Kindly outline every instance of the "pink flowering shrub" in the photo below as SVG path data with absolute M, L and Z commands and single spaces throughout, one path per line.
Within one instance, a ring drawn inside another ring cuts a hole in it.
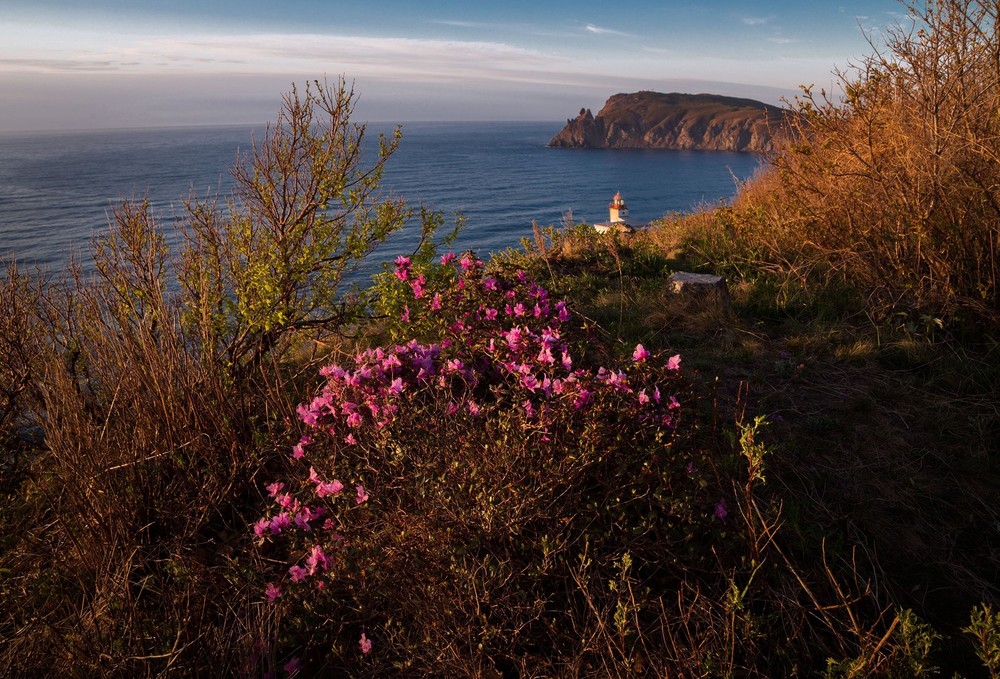
M 509 276 L 491 272 L 474 256 L 447 254 L 439 264 L 420 266 L 401 256 L 382 283 L 391 287 L 383 305 L 393 337 L 410 330 L 416 337 L 395 345 L 366 348 L 345 364 L 324 366 L 320 391 L 297 411 L 306 433 L 289 450 L 299 474 L 266 487 L 272 507 L 252 528 L 277 564 L 261 597 L 283 612 L 285 653 L 308 658 L 317 668 L 345 663 L 473 672 L 475 668 L 521 662 L 535 653 L 579 655 L 556 630 L 589 617 L 579 579 L 601 572 L 626 552 L 655 581 L 670 582 L 683 575 L 669 566 L 683 552 L 689 565 L 711 555 L 692 556 L 695 544 L 714 539 L 722 522 L 705 459 L 673 448 L 681 413 L 679 357 L 656 357 L 639 344 L 617 364 L 593 365 L 594 343 L 566 306 L 520 270 Z

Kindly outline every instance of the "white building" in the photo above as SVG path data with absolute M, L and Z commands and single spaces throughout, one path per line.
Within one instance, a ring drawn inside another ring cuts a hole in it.
M 621 196 L 620 192 L 616 192 L 615 196 L 609 206 L 609 222 L 597 223 L 593 225 L 596 232 L 604 234 L 612 232 L 632 233 L 635 229 L 628 220 L 628 208 Z

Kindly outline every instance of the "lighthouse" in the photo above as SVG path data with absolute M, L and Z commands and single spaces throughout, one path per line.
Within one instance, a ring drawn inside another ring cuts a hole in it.
M 602 223 L 594 223 L 594 229 L 599 233 L 605 234 L 612 232 L 629 233 L 635 230 L 628 220 L 628 208 L 620 192 L 617 192 L 609 205 L 609 221 Z
M 623 199 L 619 191 L 615 195 L 609 206 L 609 222 L 613 224 L 618 223 L 628 223 L 628 208 Z

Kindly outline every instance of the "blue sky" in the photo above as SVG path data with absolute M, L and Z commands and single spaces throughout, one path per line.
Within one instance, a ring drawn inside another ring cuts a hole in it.
M 902 6 L 895 0 L 813 2 L 809 0 L 702 0 L 698 2 L 627 0 L 611 3 L 588 0 L 483 1 L 325 0 L 87 0 L 0 0 L 0 130 L 66 129 L 264 122 L 274 117 L 281 94 L 294 82 L 343 75 L 355 82 L 360 98 L 355 116 L 372 121 L 453 120 L 561 120 L 588 106 L 596 112 L 610 94 L 643 90 L 726 93 L 776 103 L 797 93 L 800 83 L 830 88 L 833 71 L 870 51 L 864 33 L 877 40 L 881 29 L 902 19 Z

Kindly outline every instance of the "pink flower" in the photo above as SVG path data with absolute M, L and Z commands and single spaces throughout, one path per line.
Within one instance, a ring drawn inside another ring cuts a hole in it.
M 267 486 L 268 492 L 271 498 L 276 498 L 279 493 L 284 489 L 284 484 L 280 482 L 276 482 Z
M 638 393 L 638 400 L 640 404 L 647 404 L 650 402 L 650 398 L 646 393 L 645 388 Z
M 633 361 L 638 362 L 644 361 L 650 357 L 650 353 L 641 343 L 636 345 L 635 349 L 632 356 Z
M 353 434 L 349 433 L 344 438 L 344 440 L 345 444 L 350 445 L 356 445 L 357 442 Z
M 253 526 L 255 534 L 259 537 L 263 537 L 269 532 L 270 526 L 270 520 L 265 517 L 259 519 L 255 522 Z
M 442 307 L 442 302 L 441 298 L 440 293 L 435 293 L 429 305 L 429 308 L 434 311 L 439 311 Z
M 725 520 L 729 512 L 728 511 L 727 504 L 725 498 L 721 498 L 717 504 L 715 505 L 714 514 L 719 520 Z
M 274 603 L 277 599 L 281 597 L 281 590 L 276 586 L 272 583 L 268 583 L 264 593 L 267 603 Z
M 297 658 L 293 658 L 283 666 L 286 672 L 290 676 L 296 676 L 301 668 L 301 661 Z
M 293 582 L 301 582 L 305 580 L 307 576 L 308 572 L 306 569 L 298 565 L 294 565 L 289 568 L 289 573 Z
M 496 320 L 499 311 L 495 308 L 487 308 L 485 313 L 487 320 Z
M 524 338 L 524 334 L 520 328 L 514 327 L 507 332 L 503 333 L 506 338 L 509 348 L 513 351 L 519 351 L 521 348 L 521 343 Z
M 360 638 L 359 645 L 360 649 L 363 654 L 368 654 L 372 649 L 373 645 L 371 640 L 367 638 L 365 633 L 363 631 Z
M 459 263 L 463 272 L 467 271 L 474 267 L 475 261 L 470 255 L 466 254 L 459 261 Z
M 271 534 L 275 535 L 280 534 L 282 530 L 290 528 L 293 524 L 291 519 L 287 512 L 283 512 L 272 517 L 269 528 Z
M 357 494 L 356 499 L 356 504 L 361 504 L 365 502 L 369 499 L 369 495 L 364 489 L 362 485 L 356 485 Z
M 297 413 L 302 422 L 309 426 L 315 426 L 318 420 L 318 414 L 309 408 L 311 407 L 304 404 L 297 405 Z
M 312 436 L 306 435 L 301 437 L 298 443 L 293 447 L 291 456 L 295 459 L 301 459 L 304 455 L 304 449 L 313 442 Z
M 678 354 L 669 358 L 667 362 L 666 368 L 669 370 L 679 370 L 680 368 L 681 356 Z
M 358 412 L 353 412 L 348 415 L 346 422 L 349 427 L 355 428 L 360 427 L 363 421 L 362 415 Z
M 568 351 L 564 350 L 562 353 L 561 362 L 565 370 L 569 371 L 572 370 L 572 358 Z
M 488 277 L 483 279 L 482 284 L 484 290 L 493 291 L 497 290 L 497 283 L 496 278 Z
M 317 483 L 316 490 L 317 496 L 321 498 L 326 496 L 339 494 L 343 489 L 343 484 L 338 480 L 335 479 L 331 482 L 321 482 Z
M 295 525 L 307 532 L 311 532 L 311 527 L 308 522 L 312 517 L 307 507 L 306 511 L 296 513 L 294 520 Z
M 396 268 L 395 273 L 396 277 L 401 281 L 405 281 L 408 279 L 411 263 L 410 259 L 401 255 L 395 261 Z
M 404 306 L 404 310 L 400 317 L 400 320 L 405 323 L 410 323 L 410 310 L 408 306 Z
M 534 406 L 530 400 L 524 400 L 522 404 L 525 414 L 528 419 L 532 419 L 536 416 L 536 411 Z
M 556 309 L 558 313 L 557 317 L 560 322 L 566 322 L 569 318 L 569 313 L 566 307 L 566 303 L 561 301 L 556 304 Z
M 317 569 L 327 570 L 328 566 L 328 559 L 320 545 L 315 545 L 311 550 L 310 556 L 305 560 L 308 567 L 308 571 L 310 575 L 314 575 Z
M 424 275 L 420 274 L 417 278 L 410 282 L 415 298 L 419 299 L 425 296 L 425 285 L 426 281 Z
M 319 372 L 322 376 L 330 378 L 331 377 L 338 380 L 344 377 L 345 372 L 339 365 L 330 365 L 322 367 Z
M 607 376 L 607 384 L 616 388 L 630 393 L 632 390 L 627 383 L 627 378 L 622 371 L 612 371 Z
M 442 255 L 440 262 L 443 267 L 447 265 L 456 259 L 456 255 L 450 252 Z

